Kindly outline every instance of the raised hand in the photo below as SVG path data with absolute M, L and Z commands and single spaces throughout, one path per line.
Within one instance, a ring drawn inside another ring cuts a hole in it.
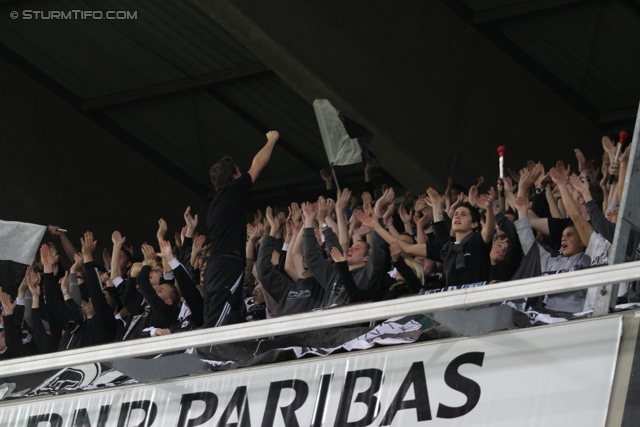
M 292 220 L 296 223 L 300 222 L 302 211 L 301 213 L 300 206 L 295 202 L 291 203 L 291 204 L 289 208 L 289 212 L 292 216 Z
M 427 196 L 428 195 L 424 194 L 419 196 L 417 201 L 416 202 L 414 207 L 416 212 L 419 212 L 426 208 L 427 204 L 426 199 L 427 201 Z
M 190 206 L 188 206 L 183 216 L 185 220 L 185 222 L 187 226 L 187 237 L 193 237 L 193 233 L 195 230 L 198 224 L 198 215 L 193 216 L 191 215 Z
M 254 217 L 254 225 L 262 222 L 262 221 L 264 217 L 262 211 L 259 209 L 257 209 L 255 214 Z
M 46 270 L 48 266 L 48 268 L 51 269 L 53 265 L 57 262 L 57 257 L 54 257 L 51 252 L 50 246 L 48 244 L 44 244 L 41 246 L 40 253 L 41 261 Z M 47 271 L 50 272 L 52 271 Z
M 362 211 L 356 209 L 355 214 L 358 220 L 364 225 L 370 228 L 374 228 L 376 223 L 376 221 L 374 218 L 367 215 Z
M 540 161 L 535 166 L 533 170 L 534 173 L 536 177 L 535 182 L 535 186 L 539 188 L 543 188 L 546 187 L 546 181 L 548 178 L 543 165 Z
M 569 181 L 573 187 L 577 189 L 580 193 L 584 195 L 589 192 L 589 182 L 585 180 L 586 181 L 582 181 L 579 177 L 574 174 L 571 174 L 570 178 L 569 176 Z
M 382 196 L 376 201 L 374 209 L 374 213 L 376 217 L 380 218 L 384 218 L 385 210 L 389 205 L 394 203 L 395 195 L 393 188 L 389 187 L 384 192 Z
M 359 227 L 354 230 L 353 235 L 357 235 L 362 237 L 365 236 L 371 232 L 371 228 L 370 228 L 365 225 L 361 223 Z
M 140 271 L 143 266 L 143 263 L 139 262 L 137 262 L 133 264 L 130 270 L 130 277 L 137 277 Z
M 402 221 L 402 222 L 406 224 L 410 222 L 413 215 L 413 211 L 411 209 L 408 213 L 407 211 L 404 205 L 405 204 L 400 204 L 398 208 L 398 213 Z
M 112 234 L 112 241 L 115 246 L 123 247 L 121 246 L 126 242 L 126 237 L 123 237 L 120 232 L 116 230 Z
M 330 184 L 333 182 L 333 175 L 328 173 L 323 169 L 320 170 L 320 175 L 323 180 L 325 183 Z
M 536 172 L 532 169 L 526 168 L 520 169 L 519 188 L 519 192 L 523 194 L 528 194 L 528 192 L 535 184 L 537 176 Z
M 164 219 L 160 218 L 158 221 L 158 229 L 156 235 L 158 241 L 164 240 L 164 238 L 168 229 L 167 223 Z
M 608 136 L 603 136 L 602 141 L 602 145 L 605 152 L 608 156 L 610 161 L 613 162 L 615 158 L 616 151 L 616 147 L 612 141 Z
M 251 238 L 250 237 L 253 233 L 255 229 L 255 228 L 251 223 L 247 223 L 246 230 L 247 228 L 247 239 Z
M 3 314 L 6 315 L 12 315 L 16 305 L 16 302 L 11 302 L 11 297 L 6 293 L 2 292 L 0 295 L 0 299 L 3 309 Z
M 317 216 L 318 209 L 318 205 L 316 203 L 304 202 L 303 202 L 301 206 L 302 207 L 302 211 L 306 216 L 310 216 L 314 218 Z
M 340 212 L 344 211 L 350 200 L 352 193 L 348 188 L 346 188 L 342 190 L 342 191 L 338 190 L 336 204 L 336 209 L 339 213 Z
M 63 294 L 65 294 L 69 292 L 70 280 L 69 273 L 70 272 L 66 271 L 64 277 L 62 277 L 59 281 L 60 287 Z
M 478 205 L 479 198 L 478 194 L 478 190 L 476 186 L 471 186 L 469 190 L 469 194 L 468 199 L 469 197 L 469 202 L 472 206 L 477 207 Z
M 263 235 L 265 230 L 264 229 L 264 225 L 261 223 L 254 227 L 252 232 L 249 238 L 253 243 L 257 242 Z M 195 244 L 195 239 L 194 241 L 194 246 Z
M 335 247 L 332 247 L 330 252 L 331 256 L 336 263 L 346 261 L 346 257 L 342 254 L 338 248 L 334 246 Z
M 304 216 L 305 226 L 307 228 L 313 227 L 313 220 L 317 217 L 318 213 L 318 208 L 317 204 L 313 204 L 305 201 L 302 205 L 302 211 Z
M 166 260 L 169 261 L 173 260 L 176 257 L 174 257 L 171 244 L 167 240 L 163 240 L 159 242 L 160 248 L 160 256 Z
M 151 245 L 145 244 L 141 245 L 141 250 L 143 254 L 144 258 L 145 261 L 150 260 L 155 260 L 156 258 L 156 253 L 154 249 Z
M 63 232 L 57 230 L 61 227 L 53 225 L 49 225 L 47 228 L 47 231 L 51 234 L 56 236 L 60 236 L 63 235 Z
M 363 209 L 366 214 L 370 214 L 372 210 L 372 198 L 371 194 L 367 192 L 362 192 Z
M 266 218 L 270 226 L 270 230 L 274 233 L 278 230 L 279 226 L 278 222 L 277 221 L 274 217 L 273 215 L 273 211 L 271 207 L 267 207 L 266 210 Z
M 556 163 L 557 164 L 555 168 L 557 172 L 562 174 L 566 180 L 568 180 L 571 170 L 571 169 L 570 165 L 569 165 L 565 167 L 564 162 L 560 160 Z
M 587 163 L 586 159 L 584 155 L 581 151 L 580 149 L 574 149 L 575 156 L 578 162 L 579 172 L 582 174 L 586 172 L 587 172 Z
M 514 189 L 514 187 L 513 182 L 511 178 L 507 176 L 502 180 L 504 188 L 505 193 L 513 193 Z
M 335 202 L 333 199 L 329 198 L 326 200 L 327 206 L 327 216 L 331 216 L 331 215 L 335 210 Z
M 423 216 L 421 217 L 417 216 L 414 216 L 414 222 L 416 222 L 417 226 L 423 229 L 427 229 L 430 225 L 433 220 L 433 211 L 429 210 L 425 210 Z
M 291 214 L 290 213 L 286 220 L 285 224 L 286 230 L 286 239 L 290 239 L 293 235 L 295 227 Z
M 205 251 L 206 245 L 205 247 L 206 236 L 202 235 L 199 235 L 193 239 L 192 249 L 192 253 L 194 253 L 197 255 Z M 263 226 L 259 223 L 258 227 L 255 227 L 256 229 Z
M 386 210 L 383 215 L 383 220 L 384 218 L 385 222 L 390 219 L 392 219 L 392 216 L 395 211 L 396 208 L 394 203 L 390 203 L 392 204 L 389 204 Z
M 39 284 L 41 278 L 39 274 L 35 272 L 32 266 L 28 266 L 26 274 L 27 280 L 27 285 L 34 299 L 36 299 L 40 296 L 41 292 Z
M 273 130 L 268 132 L 267 131 L 266 136 L 267 140 L 271 142 L 275 142 L 279 139 L 280 135 L 278 131 Z
M 493 208 L 493 204 L 495 200 L 490 194 L 484 194 L 480 196 L 479 196 L 477 200 L 477 206 L 485 210 L 488 210 Z
M 105 272 L 100 274 L 100 279 L 103 284 L 104 282 L 105 287 L 115 287 L 114 283 L 113 282 L 110 277 L 109 273 Z
M 631 150 L 631 148 L 628 144 L 626 147 L 623 147 L 623 150 L 620 155 L 619 159 L 619 163 L 622 164 L 628 164 L 629 159 Z
M 83 237 L 81 239 L 82 249 L 82 253 L 83 259 L 85 263 L 92 262 L 93 260 L 93 252 L 98 242 L 94 240 L 93 232 L 85 232 Z
M 565 185 L 568 183 L 568 179 L 563 172 L 564 171 L 559 170 L 556 168 L 551 168 L 549 172 L 549 174 L 554 183 L 559 186 L 561 185 Z
M 438 191 L 433 188 L 429 188 L 428 190 L 427 188 L 427 197 L 425 198 L 425 202 L 430 206 L 433 208 L 442 209 L 442 198 Z
M 77 253 L 75 254 L 74 255 L 74 263 L 71 267 L 70 272 L 72 273 L 76 273 L 82 269 L 84 262 L 83 254 Z
M 322 196 L 321 195 L 318 199 L 317 203 L 318 207 L 318 211 L 317 218 L 319 222 L 324 222 L 325 218 L 327 214 L 327 204 L 326 199 Z

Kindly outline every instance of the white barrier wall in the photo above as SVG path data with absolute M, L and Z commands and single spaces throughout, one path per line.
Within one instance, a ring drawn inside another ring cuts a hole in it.
M 559 325 L 500 333 L 481 337 L 412 345 L 298 361 L 284 364 L 219 373 L 149 385 L 139 385 L 45 398 L 0 403 L 0 426 L 15 427 L 111 426 L 118 427 L 149 426 L 318 426 L 354 427 L 373 426 L 487 426 L 604 427 L 622 328 L 622 317 L 614 316 Z

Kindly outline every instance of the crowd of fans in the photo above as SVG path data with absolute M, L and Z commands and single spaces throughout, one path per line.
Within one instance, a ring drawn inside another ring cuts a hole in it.
M 450 179 L 444 195 L 431 188 L 417 198 L 408 192 L 398 201 L 393 188 L 385 186 L 376 192 L 370 179 L 371 165 L 365 166 L 365 191 L 357 198 L 349 189 L 335 190 L 332 175 L 321 172 L 327 191 L 316 200 L 292 203 L 283 209 L 267 207 L 263 215 L 259 209 L 250 223 L 246 223 L 247 192 L 268 162 L 279 135 L 274 131 L 267 133 L 267 143 L 256 156 L 248 173 L 242 173 L 231 158 L 224 158 L 210 169 L 211 179 L 217 193 L 207 214 L 207 234 L 197 234 L 198 216 L 192 216 L 189 207 L 184 214 L 185 226 L 172 243 L 166 240 L 167 226 L 163 219 L 158 220 L 157 247 L 143 243 L 139 254 L 117 230 L 112 233 L 113 250 L 96 259 L 93 233 L 83 233 L 80 252 L 56 225 L 48 228 L 73 264 L 67 272 L 61 267 L 59 248 L 53 243 L 43 244 L 33 265 L 29 267 L 15 299 L 1 291 L 2 321 L 0 360 L 138 338 L 151 337 L 311 311 L 358 302 L 384 300 L 439 291 L 451 287 L 560 273 L 607 263 L 619 208 L 630 149 L 616 153 L 616 143 L 606 136 L 602 140 L 604 152 L 600 169 L 576 150 L 577 174 L 560 160 L 548 170 L 540 163 L 531 162 L 498 182 L 496 187 L 488 187 L 482 178 L 467 190 Z M 588 289 L 527 299 L 527 309 L 565 313 L 582 312 L 594 308 L 595 290 Z M 638 301 L 635 287 L 621 284 L 618 297 L 624 301 Z M 640 259 L 640 238 L 635 232 L 630 240 L 628 258 Z

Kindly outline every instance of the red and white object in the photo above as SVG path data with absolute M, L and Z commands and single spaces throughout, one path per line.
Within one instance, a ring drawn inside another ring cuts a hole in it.
M 499 175 L 500 179 L 504 179 L 504 154 L 506 151 L 506 147 L 504 146 L 499 146 L 497 150 L 497 151 L 499 155 Z
M 626 145 L 629 135 L 626 131 L 620 131 L 619 134 L 619 142 L 617 146 L 617 149 L 615 157 L 615 162 L 619 162 L 619 157 L 623 146 Z

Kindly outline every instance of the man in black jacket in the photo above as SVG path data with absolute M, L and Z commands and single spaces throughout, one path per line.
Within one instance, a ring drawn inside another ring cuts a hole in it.
M 274 147 L 280 135 L 275 130 L 266 133 L 267 143 L 256 155 L 247 174 L 242 174 L 231 157 L 225 157 L 215 164 L 210 171 L 211 180 L 217 193 L 209 208 L 207 223 L 211 245 L 211 253 L 206 266 L 204 280 L 204 327 L 214 327 L 241 322 L 243 304 L 242 287 L 245 264 L 245 251 L 246 231 L 245 216 L 247 193 L 269 161 Z

